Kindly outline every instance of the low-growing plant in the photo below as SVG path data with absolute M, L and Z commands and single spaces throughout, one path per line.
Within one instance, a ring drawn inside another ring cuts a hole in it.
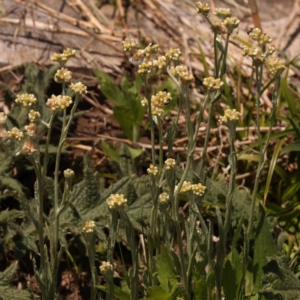
M 269 129 L 265 135 L 260 130 L 260 101 L 263 89 L 264 70 L 267 62 L 276 49 L 269 45 L 273 39 L 256 27 L 249 34 L 251 40 L 257 43 L 259 48 L 244 46 L 242 54 L 252 60 L 256 93 L 255 99 L 258 164 L 254 183 L 250 191 L 238 188 L 236 184 L 237 165 L 236 130 L 242 116 L 236 107 L 224 108 L 224 115 L 217 117 L 219 124 L 227 128 L 229 145 L 227 182 L 224 175 L 217 182 L 208 176 L 207 165 L 207 154 L 215 104 L 221 101 L 226 73 L 226 63 L 230 38 L 239 21 L 236 17 L 232 17 L 229 9 L 220 8 L 215 10 L 216 21 L 209 15 L 210 9 L 207 3 L 196 2 L 197 11 L 209 22 L 214 38 L 214 76 L 204 78 L 203 82 L 206 92 L 200 100 L 198 115 L 193 119 L 191 113 L 191 86 L 194 82 L 194 77 L 188 67 L 180 64 L 181 49 L 172 49 L 159 56 L 159 45 L 152 43 L 140 50 L 136 41 L 128 38 L 123 41 L 124 49 L 137 67 L 143 97 L 140 103 L 136 87 L 124 83 L 121 91 L 114 88 L 106 75 L 96 71 L 97 75 L 108 98 L 115 101 L 115 117 L 126 112 L 130 115 L 129 124 L 123 124 L 124 118 L 118 120 L 126 135 L 134 141 L 138 141 L 145 107 L 147 111 L 151 142 L 151 161 L 147 170 L 147 175 L 135 176 L 129 149 L 123 144 L 120 155 L 115 156 L 120 168 L 122 178 L 108 188 L 100 192 L 99 181 L 88 157 L 84 158 L 84 179 L 73 185 L 74 172 L 70 169 L 62 171 L 60 167 L 62 151 L 70 127 L 74 119 L 76 108 L 82 96 L 88 89 L 80 82 L 69 84 L 72 74 L 65 67 L 65 63 L 75 54 L 75 50 L 67 49 L 62 53 L 53 55 L 52 60 L 57 61 L 61 67 L 55 74 L 54 80 L 62 84 L 62 94 L 48 99 L 46 105 L 32 94 L 19 94 L 15 102 L 24 106 L 28 111 L 29 125 L 25 126 L 26 135 L 16 127 L 6 130 L 6 115 L 0 113 L 0 129 L 2 146 L 6 151 L 16 154 L 22 153 L 33 166 L 36 177 L 33 199 L 28 199 L 19 191 L 18 199 L 22 209 L 26 214 L 24 224 L 19 227 L 8 224 L 21 235 L 27 248 L 34 253 L 33 264 L 42 299 L 57 299 L 61 296 L 57 293 L 59 263 L 65 252 L 70 256 L 68 234 L 79 237 L 85 245 L 91 273 L 91 300 L 102 299 L 101 291 L 106 294 L 106 299 L 208 299 L 277 299 L 299 299 L 299 282 L 288 267 L 286 258 L 281 255 L 281 248 L 276 246 L 262 201 L 258 197 L 261 174 L 265 164 L 273 125 L 275 125 L 281 74 L 285 68 L 283 62 L 277 58 L 267 63 L 274 80 Z M 165 133 L 163 124 L 172 96 L 160 80 L 167 74 L 175 84 L 178 90 L 177 113 Z M 186 160 L 180 167 L 174 149 L 180 115 L 183 110 L 185 115 L 187 141 L 184 153 Z M 50 139 L 54 120 L 58 117 L 62 119 L 61 133 L 56 152 L 54 176 L 50 176 L 48 171 Z M 15 290 L 4 289 L 16 268 L 14 264 L 0 275 L 0 291 L 9 298 Z M 195 160 L 195 148 L 199 146 L 198 131 L 202 122 L 206 122 L 206 132 L 200 161 Z M 128 263 L 122 257 L 116 262 L 116 245 L 126 244 L 130 258 Z M 106 245 L 106 257 L 96 269 L 97 247 L 101 243 Z M 42 133 L 45 128 L 47 134 L 43 153 L 40 148 Z M 121 266 L 122 271 L 119 285 L 115 279 L 115 270 Z M 19 299 L 28 299 L 34 295 L 24 291 L 25 295 L 18 295 Z M 99 271 L 105 279 L 105 284 L 99 283 Z M 211 213 L 204 217 L 204 210 L 208 205 Z M 45 199 L 49 202 L 50 209 L 45 209 Z M 38 239 L 38 248 L 32 241 Z M 32 239 L 25 238 L 29 231 Z M 294 145 L 284 151 L 290 151 Z M 69 115 L 66 110 L 71 107 Z

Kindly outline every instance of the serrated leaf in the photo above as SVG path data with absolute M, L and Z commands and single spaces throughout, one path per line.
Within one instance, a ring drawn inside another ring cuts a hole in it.
M 296 140 L 298 141 L 295 141 L 284 147 L 281 152 L 281 155 L 284 155 L 285 154 L 293 151 L 298 152 L 300 151 L 300 140 Z
M 24 216 L 24 213 L 22 211 L 16 210 L 8 210 L 7 208 L 7 210 L 0 212 L 0 223 L 7 223 L 13 221 L 18 218 Z
M 263 266 L 268 262 L 267 259 L 268 256 L 272 256 L 277 254 L 277 250 L 268 224 L 264 208 L 260 204 L 258 212 L 258 223 L 255 232 L 256 232 L 254 250 L 253 267 L 254 283 L 256 291 L 262 287 L 261 282 L 263 274 Z
M 2 186 L 4 186 L 12 190 L 14 190 L 20 192 L 22 191 L 22 187 L 21 183 L 17 180 L 11 177 L 5 176 L 1 176 L 0 182 Z
M 31 295 L 28 291 L 24 290 L 21 290 L 9 287 L 0 287 L 0 300 L 30 300 L 32 299 Z
M 123 142 L 121 145 L 119 164 L 123 176 L 131 176 L 133 173 L 133 164 L 131 156 L 129 151 L 127 147 Z
M 0 286 L 3 287 L 7 287 L 10 283 L 11 280 L 15 273 L 17 269 L 17 266 L 18 262 L 16 262 L 12 264 L 2 272 L 0 272 Z
M 99 81 L 101 86 L 101 90 L 104 95 L 111 101 L 116 105 L 120 105 L 124 104 L 124 96 L 122 92 L 118 87 L 111 79 L 107 74 L 99 70 L 94 69 L 93 72 Z
M 147 289 L 147 300 L 171 300 L 171 297 L 172 295 L 164 290 L 162 287 L 158 286 L 152 286 Z
M 170 253 L 164 245 L 161 245 L 160 249 L 160 253 L 157 257 L 157 261 L 156 268 L 157 266 L 158 279 L 162 287 L 165 291 L 173 293 L 176 289 L 178 286 L 178 276 L 174 268 L 174 263 L 172 257 Z
M 114 161 L 119 162 L 119 155 L 120 157 L 119 151 L 118 149 L 112 146 L 105 141 L 103 140 L 101 140 L 101 147 L 103 151 L 110 159 Z
M 296 300 L 300 299 L 300 282 L 293 273 L 290 269 L 288 263 L 288 259 L 283 256 L 278 257 L 272 257 L 268 258 L 268 262 L 263 268 L 264 275 L 263 278 L 263 288 L 258 292 L 263 295 L 264 295 L 265 299 L 279 299 L 279 298 L 287 300 Z
M 114 286 L 114 297 L 120 300 L 130 300 L 130 295 L 126 292 L 125 292 L 118 287 L 116 286 Z M 100 285 L 102 286 L 96 285 L 95 287 L 107 293 L 108 289 L 107 285 Z
M 204 277 L 201 277 L 199 280 L 195 281 L 194 295 L 194 299 L 197 300 L 207 300 L 207 285 L 206 281 Z

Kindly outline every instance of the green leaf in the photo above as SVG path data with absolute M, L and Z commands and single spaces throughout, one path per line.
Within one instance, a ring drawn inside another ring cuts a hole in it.
M 6 176 L 1 176 L 0 182 L 1 184 L 2 185 L 12 190 L 19 191 L 17 192 L 22 192 L 22 187 L 21 183 L 17 180 L 13 178 Z
M 110 159 L 114 161 L 119 162 L 119 155 L 120 157 L 119 151 L 118 149 L 112 146 L 105 141 L 103 140 L 101 140 L 101 147 L 103 151 Z
M 201 277 L 199 280 L 195 281 L 194 295 L 194 299 L 197 300 L 207 300 L 207 284 L 204 277 Z
M 164 290 L 167 291 L 174 292 L 178 286 L 178 276 L 174 268 L 174 263 L 172 257 L 170 253 L 164 245 L 161 245 L 160 252 L 160 253 L 157 258 L 157 268 L 158 278 L 161 285 Z
M 142 149 L 138 149 L 127 146 L 127 147 L 132 159 L 134 159 L 140 156 L 143 152 L 143 150 Z
M 30 300 L 32 299 L 31 295 L 28 291 L 24 290 L 21 290 L 9 287 L 0 287 L 0 300 Z
M 169 300 L 173 299 L 171 297 L 172 295 L 164 290 L 161 286 L 152 286 L 147 289 L 147 300 Z
M 7 287 L 10 283 L 11 280 L 15 273 L 17 269 L 17 266 L 18 262 L 16 262 L 12 264 L 2 272 L 0 272 L 0 286 L 3 287 Z
M 133 113 L 128 106 L 123 106 L 115 106 L 113 109 L 114 118 L 117 120 L 120 125 L 122 129 L 126 135 L 130 140 L 133 140 L 133 130 L 135 125 L 136 127 L 135 121 L 135 117 Z
M 280 256 L 278 257 L 272 257 L 268 258 L 268 262 L 263 268 L 264 275 L 263 278 L 263 288 L 258 292 L 263 295 L 264 295 L 265 299 L 275 299 L 296 300 L 300 299 L 300 282 L 290 269 L 288 259 L 284 256 Z
M 267 221 L 266 214 L 261 204 L 258 210 L 258 223 L 255 232 L 256 232 L 254 250 L 253 268 L 254 282 L 255 287 L 256 291 L 262 287 L 263 266 L 267 263 L 267 256 L 277 255 L 277 250 Z
M 267 177 L 266 182 L 264 189 L 264 203 L 266 203 L 267 195 L 268 195 L 269 189 L 273 175 L 275 167 L 276 167 L 277 159 L 279 155 L 282 145 L 285 141 L 286 140 L 282 139 L 276 144 L 269 166 L 269 169 Z
M 283 155 L 290 152 L 294 151 L 299 152 L 300 150 L 300 140 L 296 140 L 298 141 L 295 141 L 284 147 L 281 152 L 281 155 Z
M 300 182 L 298 181 L 299 182 L 294 182 L 294 183 L 289 185 L 284 192 L 283 196 L 282 197 L 282 202 L 289 200 L 290 200 L 295 196 L 296 196 L 298 192 L 300 189 Z
M 130 300 L 130 294 L 129 294 L 126 292 L 125 292 L 118 287 L 116 286 L 114 286 L 114 297 L 120 300 Z M 107 293 L 108 289 L 107 285 L 100 285 L 102 286 L 96 285 L 95 287 Z
M 24 216 L 24 213 L 22 211 L 16 210 L 8 210 L 7 208 L 7 210 L 0 212 L 0 223 L 7 223 L 13 221 L 18 218 Z
M 290 122 L 294 129 L 296 133 L 297 138 L 300 139 L 300 128 L 292 117 L 286 116 L 287 118 Z
M 239 287 L 242 281 L 242 271 L 243 269 L 241 259 L 239 254 L 235 248 L 233 248 L 231 253 L 227 255 L 223 276 L 223 285 L 226 298 L 227 299 L 235 299 L 238 297 Z
M 118 105 L 124 105 L 125 100 L 122 92 L 118 87 L 111 79 L 107 74 L 99 70 L 94 69 L 93 72 L 99 81 L 101 86 L 101 90 L 104 95 L 111 101 L 115 104 Z
M 296 104 L 295 97 L 291 91 L 290 92 L 290 87 L 289 87 L 287 78 L 285 77 L 281 79 L 280 87 L 282 98 L 287 101 L 290 112 L 292 116 L 297 116 L 298 113 L 297 110 Z

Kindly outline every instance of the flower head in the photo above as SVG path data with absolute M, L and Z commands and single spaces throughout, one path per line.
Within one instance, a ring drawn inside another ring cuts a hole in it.
M 168 158 L 165 162 L 165 166 L 166 170 L 169 170 L 175 168 L 176 164 L 175 160 L 171 158 Z
M 158 168 L 152 164 L 150 164 L 149 168 L 147 170 L 148 174 L 154 176 L 156 176 L 158 173 Z
M 224 84 L 221 80 L 220 78 L 215 79 L 214 77 L 207 77 L 209 78 L 204 78 L 204 79 L 203 83 L 206 88 L 210 91 L 211 90 L 221 90 Z
M 184 193 L 192 190 L 192 184 L 190 182 L 186 181 L 184 181 L 181 188 L 180 193 Z M 177 184 L 175 187 L 175 191 L 174 192 L 176 193 L 178 188 Z
M 169 200 L 169 194 L 165 192 L 164 192 L 159 195 L 159 199 L 158 199 L 160 204 L 166 204 Z
M 228 8 L 216 8 L 214 14 L 218 16 L 219 18 L 223 20 L 229 17 L 231 17 L 231 10 Z
M 228 125 L 230 123 L 237 123 L 240 119 L 241 116 L 240 112 L 236 111 L 236 109 L 226 109 L 224 113 L 224 116 L 222 116 L 219 118 L 220 124 Z
M 270 66 L 270 72 L 274 75 L 280 75 L 285 69 L 286 68 L 283 62 L 283 61 L 278 58 L 276 58 L 272 63 L 271 61 L 269 68 Z
M 28 141 L 25 141 L 22 147 L 21 152 L 25 155 L 30 155 L 28 156 L 35 154 L 38 150 L 38 145 L 34 142 L 30 140 L 26 140 Z
M 125 199 L 123 194 L 111 194 L 109 198 L 107 198 L 106 202 L 110 210 L 111 209 L 117 209 L 125 207 L 127 203 L 127 199 Z
M 87 94 L 87 88 L 82 82 L 78 82 L 76 83 L 71 83 L 70 85 L 70 89 L 76 93 L 81 94 L 79 95 L 86 94 Z
M 223 22 L 224 26 L 227 28 L 228 32 L 228 33 L 232 33 L 233 30 L 238 27 L 238 26 L 240 22 L 240 20 L 239 20 L 235 17 L 230 17 L 226 18 Z
M 222 34 L 227 33 L 226 27 L 225 27 L 223 22 L 219 21 L 213 21 L 215 22 L 211 22 L 213 23 L 211 24 L 213 32 L 217 34 Z
M 54 76 L 54 80 L 58 83 L 69 82 L 72 78 L 72 72 L 65 68 L 60 68 L 62 69 L 57 70 L 56 74 Z
M 28 136 L 32 137 L 36 136 L 37 132 L 38 132 L 38 128 L 36 124 L 34 123 L 30 123 L 30 124 L 25 126 L 26 134 L 27 132 Z
M 52 111 L 56 111 L 62 109 L 64 109 L 70 106 L 72 103 L 73 102 L 70 96 L 65 96 L 59 95 L 57 96 L 53 95 L 47 100 L 46 104 Z
M 69 178 L 73 178 L 74 176 L 74 171 L 71 169 L 65 169 L 63 173 L 65 178 L 68 179 Z
M 123 41 L 122 42 L 123 48 L 125 52 L 130 51 L 132 51 L 136 49 L 137 47 L 137 41 L 135 39 L 127 38 Z
M 197 12 L 205 16 L 207 16 L 209 13 L 210 9 L 208 3 L 204 2 L 203 3 L 201 2 L 196 2 L 196 6 Z
M 63 53 L 54 53 L 54 54 L 51 58 L 52 61 L 55 61 L 63 65 L 68 61 L 68 59 L 74 56 L 75 56 L 76 51 L 73 49 L 68 48 L 64 50 Z
M 206 187 L 204 186 L 200 183 L 196 184 L 193 184 L 192 186 L 192 190 L 195 195 L 197 195 L 201 196 L 205 193 Z
M 5 113 L 4 112 L 0 112 L 0 126 L 6 123 L 7 117 Z
M 147 61 L 143 61 L 139 66 L 139 68 L 138 73 L 142 75 L 145 75 L 151 72 L 153 65 L 153 61 L 149 60 Z
M 166 56 L 167 61 L 175 61 L 179 60 L 179 56 L 180 57 L 182 53 L 180 49 L 178 48 L 170 48 L 168 52 L 165 54 L 165 58 Z
M 182 81 L 187 83 L 190 82 L 194 81 L 194 77 L 193 76 L 188 70 L 186 66 L 182 65 L 179 65 L 175 67 L 172 66 L 170 69 L 170 71 L 172 75 L 180 78 L 181 80 Z
M 252 58 L 257 56 L 259 50 L 257 49 L 259 48 L 252 47 L 248 48 L 250 47 L 244 46 L 243 49 L 242 55 L 245 56 L 247 56 L 252 57 Z
M 83 227 L 83 231 L 86 233 L 90 233 L 94 232 L 94 227 L 95 229 L 96 225 L 94 221 L 86 221 Z
M 38 111 L 30 110 L 30 112 L 28 114 L 29 121 L 33 123 L 33 122 L 37 122 L 40 118 L 41 116 L 39 112 Z
M 161 70 L 165 67 L 167 63 L 166 61 L 166 57 L 164 56 L 159 56 L 157 60 L 153 60 L 153 67 L 157 67 L 160 71 Z
M 253 28 L 255 29 L 252 29 L 249 33 L 250 38 L 253 40 L 259 41 L 260 37 L 262 33 L 261 29 L 257 28 Z
M 22 132 L 17 128 L 15 127 L 10 130 L 12 131 L 7 131 L 7 136 L 9 139 L 16 140 L 20 140 L 22 139 L 24 135 L 23 132 Z
M 103 261 L 100 267 L 100 272 L 104 274 L 109 272 L 113 270 L 113 268 L 112 264 L 111 264 L 108 262 Z
M 34 105 L 35 103 L 36 105 L 37 100 L 33 94 L 29 94 L 25 93 L 27 94 L 18 94 L 16 99 L 15 102 L 21 104 L 25 107 Z

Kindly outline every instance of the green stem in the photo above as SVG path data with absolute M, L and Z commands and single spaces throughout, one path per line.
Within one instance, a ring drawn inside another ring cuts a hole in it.
M 159 145 L 160 147 L 159 152 L 159 170 L 160 172 L 163 168 L 163 142 L 162 125 L 161 120 L 158 116 L 157 120 L 158 118 L 158 122 L 159 138 Z
M 45 147 L 45 151 L 43 165 L 42 177 L 45 184 L 46 179 L 48 166 L 49 158 L 49 149 L 51 133 L 52 129 L 52 125 L 54 118 L 54 114 L 52 113 L 50 118 L 49 123 L 47 127 L 47 134 Z

